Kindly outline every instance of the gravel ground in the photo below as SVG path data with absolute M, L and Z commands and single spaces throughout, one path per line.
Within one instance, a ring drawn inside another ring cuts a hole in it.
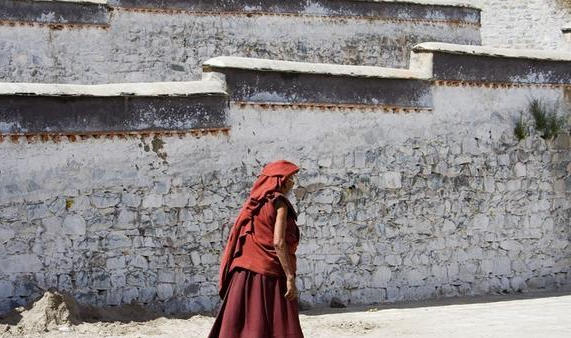
M 303 330 L 306 338 L 404 337 L 443 338 L 451 337 L 458 338 L 492 337 L 511 338 L 567 338 L 571 337 L 571 292 L 555 293 L 527 294 L 470 298 L 459 298 L 354 307 L 340 309 L 318 308 L 302 312 L 300 316 Z M 13 331 L 2 333 L 1 337 L 78 338 L 113 337 L 138 338 L 159 337 L 163 338 L 206 337 L 213 322 L 213 317 L 196 315 L 189 318 L 168 318 L 164 317 L 143 321 L 109 322 L 93 322 L 61 327 L 50 332 L 15 335 Z

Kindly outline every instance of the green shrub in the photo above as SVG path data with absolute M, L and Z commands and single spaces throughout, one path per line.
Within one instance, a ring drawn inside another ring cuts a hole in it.
M 528 136 L 527 124 L 523 116 L 523 112 L 520 112 L 520 117 L 518 121 L 517 120 L 516 125 L 514 129 L 514 133 L 519 141 L 523 140 L 524 139 Z
M 557 137 L 557 136 L 562 129 L 565 123 L 565 119 L 557 116 L 557 109 L 555 105 L 549 107 L 546 103 L 539 99 L 533 99 L 530 103 L 528 109 L 535 122 L 535 129 L 539 132 L 541 137 L 547 140 L 551 140 Z

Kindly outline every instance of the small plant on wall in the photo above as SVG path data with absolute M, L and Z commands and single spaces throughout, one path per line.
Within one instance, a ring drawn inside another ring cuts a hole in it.
M 559 117 L 557 113 L 557 107 L 555 104 L 549 105 L 539 99 L 532 99 L 529 104 L 527 110 L 533 120 L 533 126 L 536 132 L 538 132 L 543 139 L 548 140 L 554 140 L 564 128 L 565 120 L 563 117 Z M 523 112 L 521 112 L 520 117 L 515 126 L 514 131 L 515 136 L 519 140 L 525 139 L 529 134 L 528 124 L 524 116 Z
M 524 120 L 523 112 L 520 112 L 520 117 L 516 123 L 516 125 L 514 129 L 514 133 L 518 140 L 522 140 L 526 138 L 529 134 L 527 123 L 525 119 Z

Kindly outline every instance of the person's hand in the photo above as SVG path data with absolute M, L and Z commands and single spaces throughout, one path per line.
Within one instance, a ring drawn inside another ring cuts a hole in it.
M 285 298 L 290 301 L 296 299 L 298 296 L 298 290 L 295 283 L 295 278 L 288 278 L 286 284 L 287 282 L 287 291 L 285 295 Z

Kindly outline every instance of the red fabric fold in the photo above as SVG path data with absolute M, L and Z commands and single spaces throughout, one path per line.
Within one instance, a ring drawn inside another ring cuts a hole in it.
M 272 206 L 274 199 L 281 196 L 286 202 L 290 210 L 288 213 L 295 217 L 295 212 L 287 199 L 281 192 L 281 187 L 286 178 L 298 172 L 299 167 L 288 161 L 281 160 L 270 163 L 264 167 L 260 175 L 254 184 L 249 197 L 246 201 L 230 232 L 229 237 L 224 250 L 221 262 L 219 276 L 219 294 L 222 299 L 225 293 L 229 282 L 228 277 L 231 271 L 231 266 L 234 259 L 242 255 L 246 236 L 254 232 L 254 219 L 270 199 Z M 263 255 L 249 255 L 241 258 L 242 262 L 254 271 L 266 271 L 272 273 L 279 274 L 274 264 L 269 260 L 264 258 L 271 257 L 277 259 L 276 251 L 272 252 L 273 248 L 268 248 L 263 251 Z M 273 238 L 264 238 L 269 236 L 266 231 L 265 237 L 259 238 L 262 242 L 273 241 Z M 258 220 L 266 224 L 270 221 L 266 218 Z M 299 231 L 295 225 L 295 229 L 299 239 Z M 260 230 L 256 235 L 264 233 Z
M 287 300 L 283 297 L 287 290 L 286 279 L 267 276 L 243 269 L 235 269 L 231 274 L 228 290 L 224 298 L 208 338 L 304 338 L 299 318 L 298 299 Z

